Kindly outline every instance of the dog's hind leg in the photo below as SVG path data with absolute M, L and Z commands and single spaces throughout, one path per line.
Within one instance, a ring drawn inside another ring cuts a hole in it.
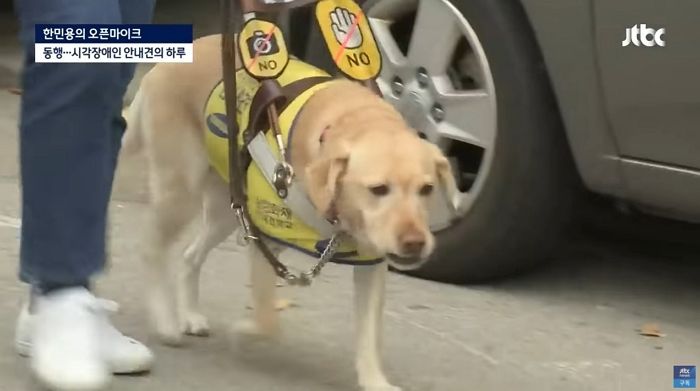
M 191 198 L 186 191 L 174 191 L 155 196 L 152 202 L 152 212 L 147 228 L 146 241 L 144 255 L 144 262 L 147 275 L 148 304 L 153 325 L 162 341 L 167 344 L 176 345 L 181 342 L 181 332 L 177 315 L 176 299 L 172 273 L 169 260 L 170 250 L 179 235 L 196 214 L 196 209 Z
M 149 182 L 151 201 L 150 216 L 146 230 L 144 254 L 144 263 L 147 276 L 148 303 L 152 322 L 161 340 L 167 344 L 176 345 L 181 342 L 182 336 L 178 314 L 174 269 L 171 265 L 169 251 L 184 230 L 193 220 L 202 207 L 202 187 L 209 170 L 209 166 L 196 123 L 179 112 L 175 112 L 168 107 L 176 107 L 174 103 L 167 100 L 158 100 L 154 98 L 150 100 L 143 125 L 144 142 L 147 147 L 146 155 L 149 162 Z
M 383 314 L 387 268 L 386 262 L 377 265 L 355 266 L 354 271 L 355 294 L 356 340 L 356 367 L 359 383 L 364 391 L 402 391 L 399 387 L 393 386 L 388 382 L 381 365 L 381 346 L 383 327 Z
M 144 260 L 148 277 L 148 302 L 152 322 L 159 336 L 164 343 L 175 345 L 181 341 L 179 324 L 176 311 L 175 292 L 169 262 L 169 251 L 177 236 L 186 225 L 190 212 L 188 207 L 183 205 L 179 197 L 169 196 L 153 203 L 153 213 L 146 238 L 146 245 Z
M 204 183 L 202 225 L 195 240 L 186 248 L 184 255 L 184 262 L 178 276 L 178 299 L 180 326 L 183 333 L 192 335 L 205 336 L 209 334 L 209 326 L 206 318 L 198 309 L 200 270 L 210 251 L 229 236 L 237 226 L 235 217 L 229 206 L 229 199 L 226 184 L 214 171 L 210 171 Z

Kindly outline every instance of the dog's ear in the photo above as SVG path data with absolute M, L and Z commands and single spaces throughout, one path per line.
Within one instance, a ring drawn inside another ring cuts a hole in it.
M 452 208 L 457 209 L 460 203 L 460 194 L 451 167 L 450 163 L 440 148 L 428 141 L 424 141 L 428 148 L 435 163 L 436 173 L 438 179 Z
M 340 179 L 347 166 L 350 155 L 350 148 L 343 140 L 324 145 L 324 151 L 320 157 L 307 166 L 305 173 L 307 186 L 308 195 L 316 208 L 325 216 L 329 215 L 333 206 L 333 202 L 337 195 Z

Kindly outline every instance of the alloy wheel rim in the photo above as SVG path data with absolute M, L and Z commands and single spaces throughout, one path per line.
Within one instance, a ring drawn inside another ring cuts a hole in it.
M 449 228 L 457 218 L 466 216 L 480 194 L 491 167 L 497 132 L 496 94 L 490 67 L 483 48 L 473 28 L 460 12 L 448 0 L 379 0 L 372 3 L 366 13 L 383 56 L 383 67 L 378 83 L 386 99 L 398 109 L 420 136 L 436 144 L 448 155 L 460 189 L 460 204 L 455 217 L 442 199 L 431 204 L 431 230 L 437 231 Z

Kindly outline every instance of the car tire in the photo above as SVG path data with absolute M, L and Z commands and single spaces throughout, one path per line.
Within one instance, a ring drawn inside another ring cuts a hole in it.
M 478 195 L 467 214 L 451 227 L 436 233 L 437 247 L 431 259 L 420 268 L 406 273 L 422 278 L 453 283 L 476 282 L 510 275 L 530 269 L 550 259 L 560 243 L 572 215 L 573 200 L 580 183 L 567 145 L 558 111 L 539 50 L 522 7 L 515 1 L 471 0 L 451 0 L 452 5 L 463 15 L 479 38 L 489 64 L 496 92 L 497 132 L 490 169 Z M 307 60 L 326 69 L 333 69 L 327 56 L 318 57 L 318 53 L 326 53 L 317 31 L 312 31 L 311 45 L 307 50 Z M 363 6 L 367 11 L 382 0 L 369 0 Z

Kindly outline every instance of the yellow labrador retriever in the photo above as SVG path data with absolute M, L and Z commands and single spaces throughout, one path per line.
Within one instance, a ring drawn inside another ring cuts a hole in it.
M 199 273 L 209 251 L 229 236 L 237 227 L 237 221 L 229 206 L 227 183 L 213 168 L 207 154 L 203 109 L 213 89 L 222 79 L 219 34 L 195 40 L 193 64 L 159 64 L 147 73 L 127 114 L 128 125 L 123 151 L 128 154 L 144 148 L 149 164 L 152 211 L 147 230 L 144 258 L 148 272 L 149 306 L 156 331 L 165 343 L 178 344 L 183 334 L 206 335 L 209 330 L 207 321 L 198 308 Z M 442 186 L 448 195 L 457 194 L 448 162 L 437 147 L 419 138 L 394 108 L 368 89 L 354 82 L 338 80 L 313 93 L 298 114 L 290 142 L 291 162 L 299 181 L 319 215 L 326 215 L 332 208 L 342 227 L 361 247 L 399 262 L 406 259 L 427 258 L 434 249 L 434 238 L 428 227 L 428 203 L 435 187 Z M 367 391 L 401 390 L 387 382 L 380 360 L 380 341 L 387 263 L 355 266 L 356 364 L 360 386 Z M 276 275 L 257 247 L 249 245 L 254 313 L 247 330 L 262 335 L 274 335 L 278 328 L 278 315 L 274 308 Z M 200 212 L 203 217 L 198 235 L 185 252 L 184 266 L 178 272 L 176 281 L 171 281 L 167 252 L 179 234 Z

